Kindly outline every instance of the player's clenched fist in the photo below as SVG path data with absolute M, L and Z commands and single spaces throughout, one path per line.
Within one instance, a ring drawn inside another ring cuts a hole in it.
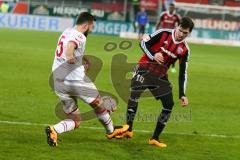
M 187 97 L 183 96 L 182 96 L 180 100 L 183 107 L 187 106 L 189 104 L 188 99 Z
M 163 64 L 164 62 L 164 58 L 162 54 L 162 53 L 159 52 L 154 55 L 154 60 L 158 62 L 159 64 Z
M 150 36 L 148 34 L 144 34 L 142 37 L 142 40 L 146 42 L 146 41 L 150 40 Z

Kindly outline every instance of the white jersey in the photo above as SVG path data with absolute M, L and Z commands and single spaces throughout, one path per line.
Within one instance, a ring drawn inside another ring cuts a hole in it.
M 74 57 L 83 57 L 85 51 L 86 39 L 85 35 L 81 33 L 74 28 L 67 28 L 61 35 L 58 41 L 57 47 L 55 53 L 54 64 L 53 62 L 52 71 L 53 71 L 63 64 L 66 63 L 67 59 L 66 58 L 66 54 L 67 46 L 68 42 L 72 42 L 76 44 L 77 47 L 76 48 L 74 52 Z M 80 66 L 68 74 L 68 76 L 64 79 L 69 80 L 81 80 L 84 74 L 84 66 L 80 65 L 82 66 Z

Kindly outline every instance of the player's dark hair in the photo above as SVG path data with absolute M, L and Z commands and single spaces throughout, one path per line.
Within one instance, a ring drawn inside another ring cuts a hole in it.
M 174 3 L 170 3 L 169 6 L 175 7 Z
M 194 27 L 194 23 L 191 18 L 184 16 L 186 17 L 183 17 L 180 21 L 179 26 L 180 26 L 185 29 L 189 28 L 190 33 Z
M 91 14 L 88 12 L 84 12 L 80 13 L 81 14 L 77 17 L 76 24 L 79 25 L 87 22 L 91 22 L 96 21 L 95 17 Z

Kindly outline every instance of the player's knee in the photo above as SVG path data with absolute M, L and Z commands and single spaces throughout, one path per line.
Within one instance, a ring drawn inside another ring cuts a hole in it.
M 106 112 L 107 111 L 105 107 L 103 106 L 103 102 L 100 96 L 99 96 L 91 103 L 90 104 L 94 110 L 96 114 L 100 114 Z
M 63 107 L 63 111 L 68 115 L 69 115 L 76 111 L 77 110 L 78 110 L 77 102 L 73 99 L 70 99 L 66 100 L 62 100 L 61 102 L 63 106 L 61 107 Z
M 94 101 L 89 104 L 94 108 L 99 107 L 102 105 L 102 101 L 100 96 L 98 96 Z
M 128 101 L 128 108 L 133 108 L 137 107 L 138 103 L 138 99 L 130 97 Z
M 138 104 L 137 100 L 135 99 L 129 98 L 127 112 L 127 121 L 133 121 L 136 113 L 137 112 Z
M 159 117 L 158 121 L 163 124 L 166 124 L 168 121 L 170 117 L 172 111 L 167 109 L 163 109 Z
M 172 110 L 172 109 L 174 105 L 174 101 L 172 100 L 167 101 L 163 102 L 163 108 L 170 110 Z
M 78 128 L 80 124 L 82 119 L 81 116 L 81 115 L 78 109 L 77 109 L 73 111 L 72 112 L 67 114 L 67 118 L 72 119 L 73 120 L 75 124 L 75 128 Z
M 171 109 L 173 108 L 174 104 L 173 100 L 172 102 L 171 100 L 169 103 L 168 101 L 166 108 Z

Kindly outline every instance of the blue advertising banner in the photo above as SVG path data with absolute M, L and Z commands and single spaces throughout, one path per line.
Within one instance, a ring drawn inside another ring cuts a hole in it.
M 196 38 L 214 39 L 233 40 L 240 41 L 240 30 L 236 31 L 218 30 L 212 29 L 208 29 L 196 28 L 192 31 L 191 36 L 191 37 Z M 134 30 L 134 28 L 132 24 L 130 23 L 112 22 L 108 21 L 97 21 L 94 29 L 94 33 L 100 34 L 115 35 L 119 35 L 121 31 L 122 32 L 133 32 Z M 154 25 L 150 25 L 150 26 L 147 30 L 146 28 L 146 33 L 150 34 L 154 32 L 155 31 L 155 27 Z
M 31 30 L 50 31 L 62 31 L 66 28 L 72 26 L 74 22 L 74 20 L 70 18 L 59 18 L 55 17 L 39 16 L 24 15 L 16 14 L 0 14 L 0 28 L 4 28 L 21 29 Z
M 0 13 L 0 28 L 23 29 L 30 30 L 51 31 L 60 32 L 64 30 L 69 27 L 72 27 L 74 24 L 74 19 L 72 18 L 55 17 L 45 16 L 41 16 L 10 14 L 6 14 Z M 232 31 L 227 30 L 213 29 L 195 28 L 191 34 L 191 37 L 195 38 L 216 39 L 231 40 L 240 41 L 240 30 L 236 30 Z M 122 32 L 134 32 L 134 26 L 130 23 L 119 22 L 111 21 L 96 21 L 96 24 L 94 28 L 94 34 L 119 35 L 121 31 Z M 155 31 L 155 27 L 154 25 L 150 25 L 150 27 L 146 29 L 146 33 L 151 33 Z
M 240 41 L 240 30 L 238 31 L 231 31 L 221 30 L 205 29 L 201 29 L 197 28 L 193 30 L 191 34 L 191 37 L 196 38 L 214 39 L 231 40 Z
M 96 24 L 94 29 L 94 33 L 101 34 L 115 35 L 119 35 L 121 31 L 122 32 L 134 32 L 134 27 L 132 23 L 126 22 L 125 23 L 123 22 L 106 21 L 96 21 Z M 154 31 L 153 28 L 154 30 L 153 26 L 146 29 L 147 34 L 148 33 L 150 33 Z

